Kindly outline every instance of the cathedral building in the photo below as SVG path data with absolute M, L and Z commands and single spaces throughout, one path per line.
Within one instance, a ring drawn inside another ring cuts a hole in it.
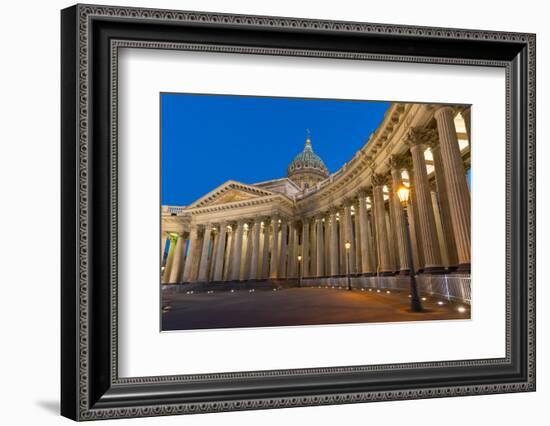
M 400 281 L 413 267 L 424 286 L 445 286 L 447 295 L 469 301 L 470 242 L 471 236 L 470 188 L 467 176 L 470 166 L 470 108 L 462 105 L 392 103 L 378 128 L 352 158 L 332 174 L 315 152 L 308 132 L 303 149 L 288 165 L 286 177 L 251 184 L 229 180 L 188 206 L 161 206 L 161 280 L 162 284 L 215 283 L 255 280 L 296 281 L 300 276 L 306 285 L 329 285 L 350 274 L 357 286 L 399 286 Z M 414 264 L 408 263 L 405 212 L 396 194 L 401 185 L 409 186 L 412 193 L 407 207 Z M 458 276 L 460 285 L 456 288 L 450 284 Z

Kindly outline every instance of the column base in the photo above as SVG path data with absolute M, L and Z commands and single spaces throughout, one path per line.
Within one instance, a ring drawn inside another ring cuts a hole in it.
M 443 274 L 446 272 L 444 267 L 442 266 L 431 266 L 429 267 L 425 267 L 423 273 L 428 274 L 435 274 L 433 275 L 439 274 Z
M 453 272 L 460 273 L 471 273 L 471 264 L 469 263 L 465 264 L 459 264 L 455 271 Z
M 393 276 L 394 274 L 394 272 L 392 271 L 380 271 L 379 273 L 378 271 L 378 276 Z
M 410 276 L 410 270 L 408 269 L 401 269 L 398 274 L 399 275 L 406 276 Z

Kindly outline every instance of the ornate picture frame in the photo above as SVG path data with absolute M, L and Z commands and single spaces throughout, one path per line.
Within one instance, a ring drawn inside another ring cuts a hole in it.
M 62 194 L 61 371 L 61 414 L 75 420 L 85 420 L 241 410 L 530 391 L 535 391 L 535 35 L 531 34 L 346 22 L 86 5 L 77 5 L 61 11 L 62 91 L 61 151 L 62 163 Z M 184 50 L 341 59 L 498 67 L 506 72 L 506 356 L 502 358 L 396 364 L 337 366 L 318 368 L 146 377 L 119 377 L 118 371 L 117 214 L 118 191 L 117 176 L 117 56 L 119 47 Z

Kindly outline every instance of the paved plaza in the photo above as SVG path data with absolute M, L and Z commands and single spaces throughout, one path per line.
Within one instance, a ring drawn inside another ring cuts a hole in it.
M 230 291 L 196 292 L 162 292 L 162 331 L 202 329 L 278 326 L 334 324 L 431 320 L 470 319 L 470 307 L 466 304 L 451 303 L 441 298 L 424 298 L 423 303 L 425 311 L 421 313 L 410 312 L 409 293 L 381 290 L 358 290 L 348 291 L 342 288 L 312 288 L 263 289 L 259 290 L 245 289 Z

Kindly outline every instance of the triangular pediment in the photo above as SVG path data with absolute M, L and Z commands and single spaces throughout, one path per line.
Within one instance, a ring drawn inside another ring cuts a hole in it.
M 229 203 L 231 202 L 242 201 L 251 199 L 259 197 L 257 195 L 238 190 L 229 190 L 221 195 L 211 202 L 205 205 L 215 205 Z
M 190 205 L 189 208 L 204 207 L 224 204 L 248 200 L 261 197 L 275 195 L 274 191 L 271 191 L 234 181 L 228 181 L 213 190 Z

